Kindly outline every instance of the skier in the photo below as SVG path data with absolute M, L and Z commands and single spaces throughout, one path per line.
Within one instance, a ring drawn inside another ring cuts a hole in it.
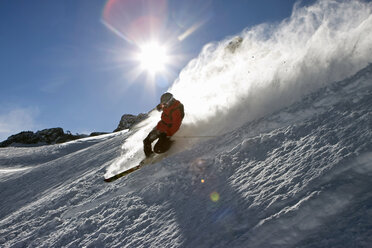
M 158 153 L 163 153 L 167 151 L 170 147 L 172 143 L 170 137 L 174 135 L 179 129 L 183 119 L 184 115 L 184 106 L 179 101 L 174 98 L 172 94 L 167 92 L 162 95 L 160 100 L 160 104 L 156 107 L 158 111 L 163 111 L 161 118 L 157 125 L 148 135 L 143 141 L 144 145 L 144 152 L 147 157 L 152 156 L 153 152 Z M 154 151 L 152 151 L 152 143 L 157 139 L 159 139 L 154 147 Z

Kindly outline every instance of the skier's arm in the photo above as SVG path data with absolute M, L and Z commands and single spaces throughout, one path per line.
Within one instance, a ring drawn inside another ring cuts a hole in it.
M 177 132 L 180 127 L 182 120 L 182 118 L 181 111 L 179 110 L 172 112 L 172 126 L 170 128 L 170 132 L 172 135 L 176 132 Z

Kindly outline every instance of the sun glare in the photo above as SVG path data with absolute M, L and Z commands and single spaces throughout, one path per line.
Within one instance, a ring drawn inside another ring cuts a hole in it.
M 162 46 L 155 42 L 150 42 L 140 47 L 140 53 L 139 53 L 137 58 L 140 63 L 141 69 L 149 72 L 154 74 L 160 72 L 164 71 L 167 63 L 168 63 L 168 57 L 166 49 L 164 46 Z

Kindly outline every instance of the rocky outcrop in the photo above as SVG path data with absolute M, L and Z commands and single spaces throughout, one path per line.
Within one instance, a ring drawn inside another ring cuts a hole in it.
M 62 143 L 82 138 L 88 137 L 88 135 L 80 134 L 73 135 L 67 130 L 66 134 L 62 128 L 52 128 L 39 131 L 35 133 L 31 131 L 24 131 L 17 134 L 11 136 L 6 140 L 0 143 L 0 147 L 19 146 L 37 146 Z M 129 114 L 124 114 L 121 119 L 118 126 L 114 131 L 115 132 L 131 128 L 136 124 L 148 117 L 148 114 L 140 114 L 136 116 Z M 106 132 L 94 132 L 89 135 L 89 137 L 98 135 L 107 134 Z
M 61 143 L 82 138 L 87 137 L 87 135 L 78 135 L 80 134 L 73 135 L 69 132 L 65 133 L 62 128 L 49 128 L 51 129 L 46 129 L 39 131 L 35 133 L 31 131 L 25 131 L 11 136 L 6 140 L 0 143 L 0 147 L 16 146 L 29 145 L 39 145 L 52 144 Z
M 127 129 L 129 129 L 136 124 L 145 119 L 148 117 L 148 114 L 142 114 L 142 113 L 138 115 L 124 114 L 121 119 L 118 126 L 114 131 L 115 132 Z

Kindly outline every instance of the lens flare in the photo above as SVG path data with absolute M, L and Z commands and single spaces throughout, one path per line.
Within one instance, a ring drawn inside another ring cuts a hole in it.
M 211 201 L 216 202 L 218 202 L 220 198 L 220 196 L 218 192 L 212 192 L 210 195 L 210 197 Z
M 102 18 L 102 22 L 111 30 L 123 37 L 129 42 L 136 44 L 150 39 L 155 34 L 159 35 L 165 30 L 167 17 L 167 0 L 108 0 L 104 8 Z

